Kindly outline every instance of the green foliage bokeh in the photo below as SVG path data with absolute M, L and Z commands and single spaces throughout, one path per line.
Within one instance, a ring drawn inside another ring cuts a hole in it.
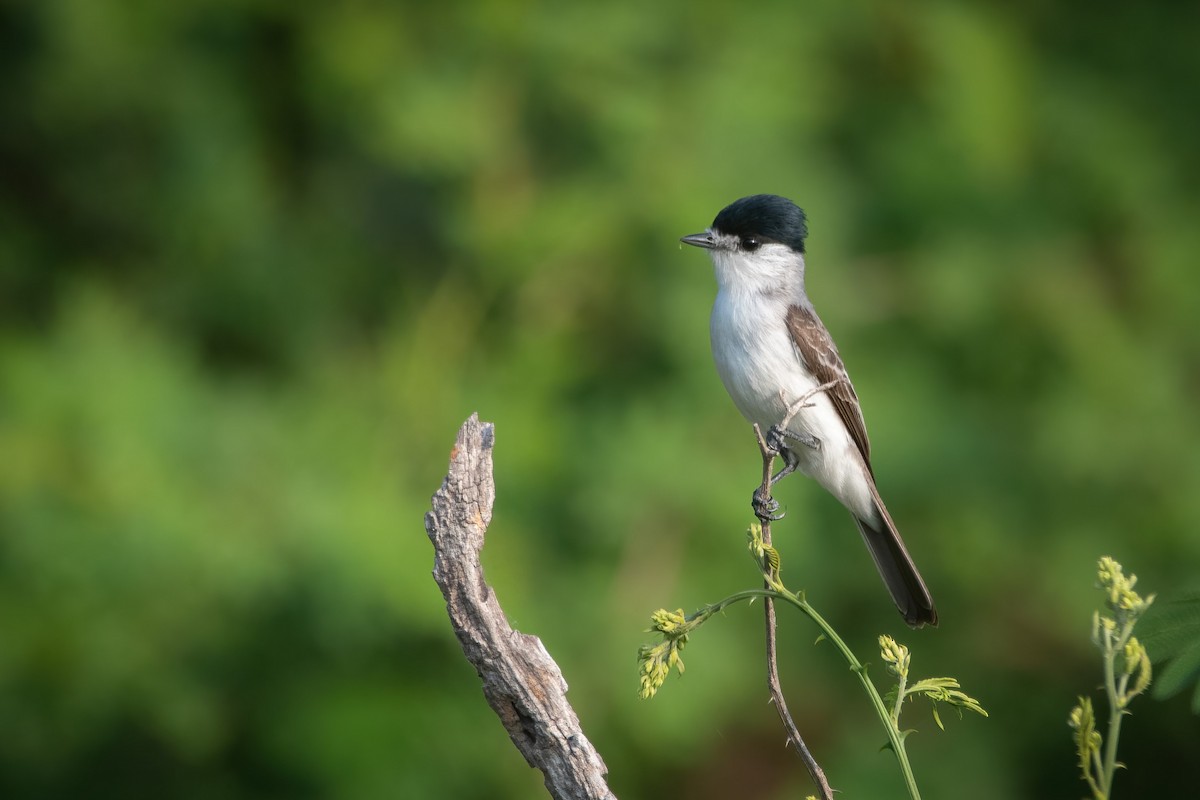
M 677 244 L 739 195 L 784 193 L 810 212 L 809 291 L 837 339 L 865 406 L 881 489 L 938 601 L 943 627 L 910 634 L 893 611 L 845 512 L 799 477 L 780 486 L 789 517 L 775 528 L 789 585 L 802 589 L 865 659 L 882 631 L 912 647 L 916 672 L 955 675 L 993 714 L 910 739 L 912 761 L 928 797 L 1027 798 L 1081 795 L 1065 715 L 1101 674 L 1088 638 L 1095 557 L 1112 554 L 1152 592 L 1186 581 L 1200 560 L 1199 436 L 1200 196 L 1197 11 L 1150 3 L 1084 13 L 1055 5 L 926 3 L 556 4 L 523 2 L 286 4 L 247 0 L 155 4 L 45 0 L 0 6 L 0 796 L 17 798 L 536 797 L 543 791 L 486 706 L 446 621 L 421 523 L 459 423 L 474 410 L 496 424 L 497 505 L 484 563 L 515 626 L 540 636 L 566 672 L 573 700 L 620 797 L 786 797 L 805 793 L 806 780 L 766 702 L 758 609 L 732 611 L 689 644 L 687 676 L 640 703 L 634 656 L 653 608 L 693 608 L 758 582 L 742 543 L 759 456 L 709 363 L 706 316 L 714 289 L 707 259 Z M 856 686 L 802 620 L 783 613 L 781 667 L 795 715 L 845 797 L 894 797 L 900 786 Z M 1196 782 L 1200 730 L 1185 705 L 1141 700 L 1124 731 L 1118 797 L 1174 796 Z

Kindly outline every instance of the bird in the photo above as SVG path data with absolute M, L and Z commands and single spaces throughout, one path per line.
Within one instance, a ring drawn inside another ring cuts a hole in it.
M 814 479 L 849 511 L 897 608 L 910 628 L 939 624 L 935 604 L 878 491 L 870 458 L 870 445 L 859 399 L 833 340 L 808 297 L 805 286 L 807 223 L 805 212 L 791 200 L 777 195 L 761 194 L 740 198 L 722 209 L 704 232 L 683 236 L 679 241 L 709 251 L 718 287 L 710 318 L 711 347 L 717 371 L 735 406 L 747 420 L 768 432 L 764 441 L 783 458 L 784 466 L 771 479 L 771 485 L 795 470 Z M 760 520 L 777 519 L 778 504 L 756 490 L 751 503 Z

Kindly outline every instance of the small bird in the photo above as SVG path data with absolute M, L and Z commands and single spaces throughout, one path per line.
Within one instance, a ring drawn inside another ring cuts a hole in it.
M 763 194 L 741 198 L 724 208 L 706 231 L 682 237 L 681 242 L 708 250 L 714 266 L 718 290 L 710 320 L 711 345 L 717 370 L 728 392 L 743 417 L 767 431 L 766 442 L 782 456 L 784 464 L 771 483 L 797 470 L 817 481 L 850 511 L 896 606 L 909 626 L 938 625 L 935 605 L 877 490 L 870 461 L 870 447 L 860 404 L 832 338 L 817 315 L 805 289 L 805 243 L 807 228 L 805 212 L 785 197 Z M 759 519 L 776 519 L 777 503 L 755 492 L 752 505 Z M 794 405 L 808 394 L 809 398 L 784 427 L 779 427 Z

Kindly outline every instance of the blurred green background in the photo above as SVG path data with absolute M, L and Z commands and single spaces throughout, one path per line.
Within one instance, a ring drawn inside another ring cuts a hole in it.
M 881 490 L 938 600 L 942 628 L 909 633 L 890 604 L 847 514 L 806 480 L 780 485 L 789 517 L 775 528 L 787 578 L 868 658 L 881 631 L 913 647 L 917 675 L 955 675 L 993 714 L 934 726 L 925 709 L 911 710 L 913 766 L 928 798 L 1081 797 L 1066 717 L 1078 693 L 1095 693 L 1101 673 L 1089 636 L 1096 557 L 1114 555 L 1152 592 L 1186 582 L 1200 564 L 1200 330 L 1199 8 L 1149 3 L 1095 9 L 1040 3 L 563 4 L 522 2 L 292 4 L 250 0 L 174 3 L 43 0 L 0 5 L 0 795 L 11 798 L 528 798 L 545 794 L 489 710 L 448 626 L 422 522 L 458 426 L 473 410 L 496 424 L 497 505 L 485 555 L 489 578 L 517 628 L 540 636 L 566 673 L 573 701 L 620 797 L 785 798 L 810 791 L 765 696 L 760 609 L 740 607 L 708 625 L 685 651 L 689 671 L 650 702 L 638 701 L 635 654 L 653 608 L 696 607 L 758 582 L 743 545 L 758 452 L 711 367 L 706 320 L 715 290 L 707 258 L 677 244 L 739 195 L 784 193 L 810 212 L 809 291 L 837 339 L 865 406 Z M 901 784 L 864 697 L 814 627 L 783 609 L 782 674 L 801 728 L 844 798 L 900 797 Z M 1117 797 L 1182 797 L 1200 780 L 1200 727 L 1185 703 L 1140 699 L 1124 729 Z

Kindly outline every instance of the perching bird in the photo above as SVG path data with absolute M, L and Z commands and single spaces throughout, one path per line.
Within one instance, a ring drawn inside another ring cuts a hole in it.
M 938 617 L 931 597 L 878 492 L 870 460 L 870 448 L 860 404 L 832 338 L 814 310 L 805 290 L 805 243 L 807 229 L 805 213 L 790 200 L 774 195 L 756 195 L 739 199 L 720 211 L 707 231 L 682 237 L 681 242 L 709 250 L 718 286 L 710 323 L 711 344 L 717 370 L 730 396 L 745 418 L 768 432 L 767 442 L 781 453 L 785 465 L 771 483 L 797 470 L 815 479 L 851 512 L 897 608 L 910 626 L 937 625 Z M 818 387 L 834 380 L 835 384 L 812 395 L 783 430 L 779 426 L 791 406 Z M 756 491 L 753 506 L 759 518 L 770 519 L 778 504 L 767 502 Z

